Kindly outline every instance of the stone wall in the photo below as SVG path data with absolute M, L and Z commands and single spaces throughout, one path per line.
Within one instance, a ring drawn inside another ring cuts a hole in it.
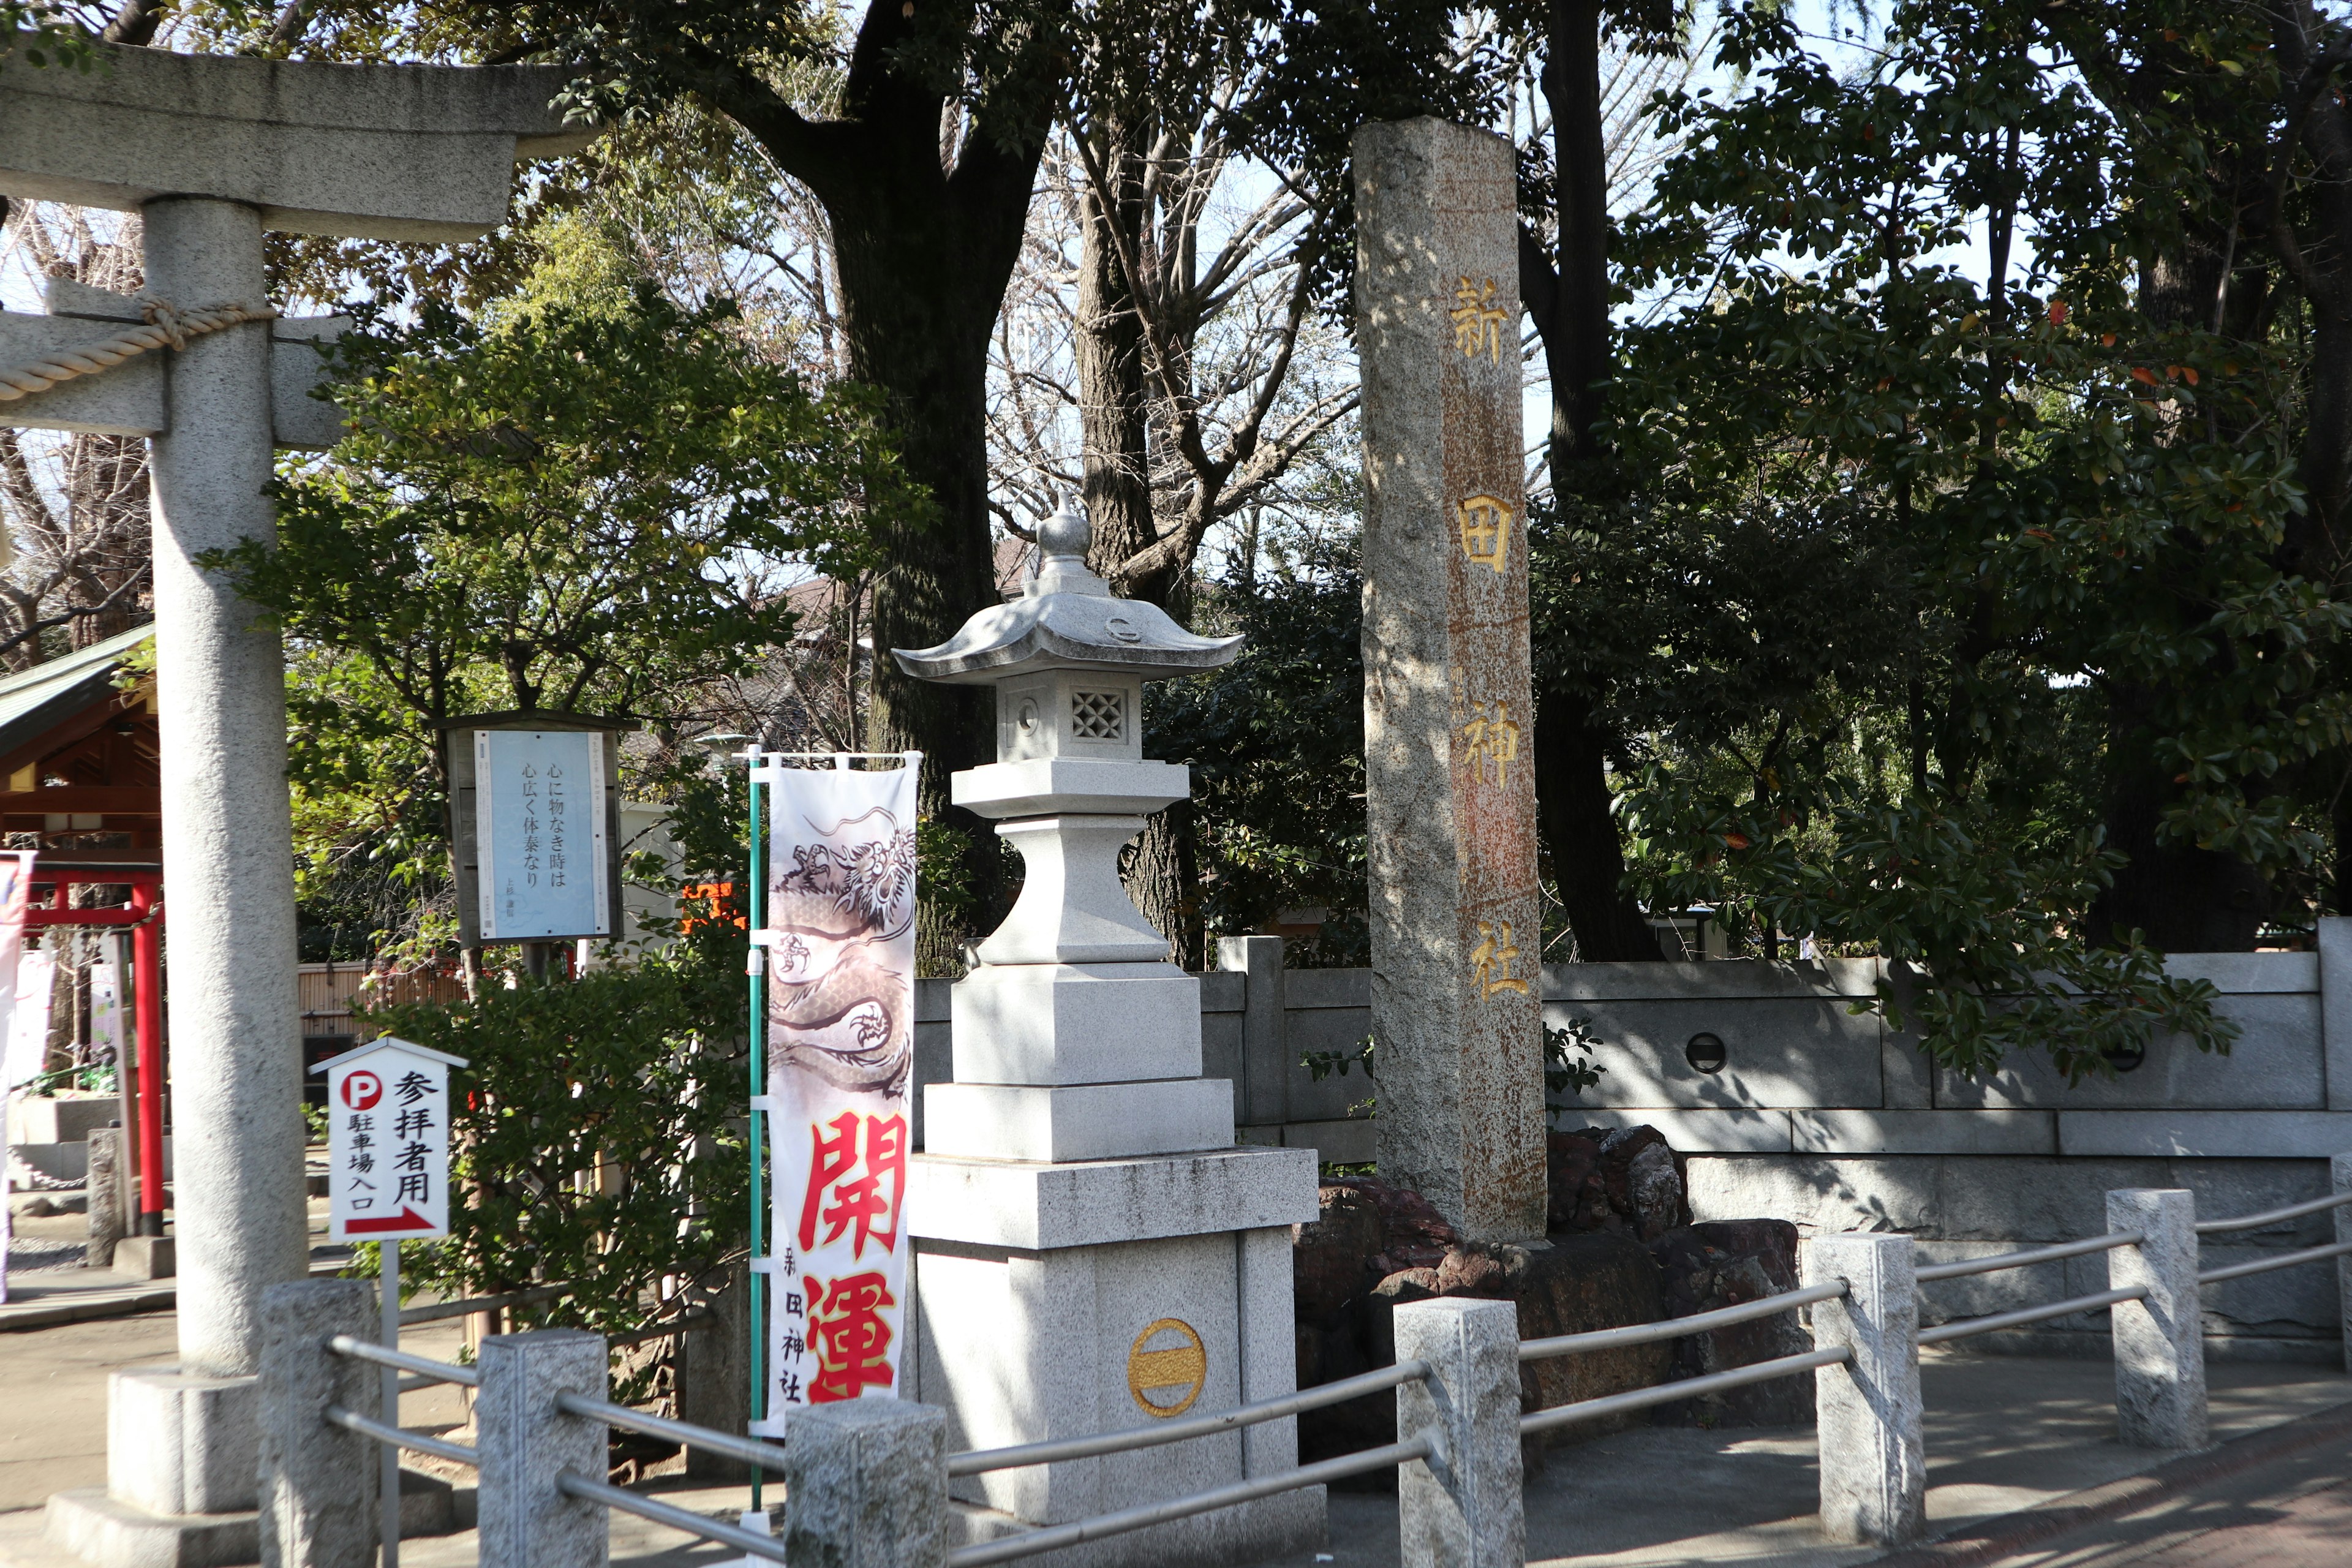
M 2252 1212 L 2325 1194 L 2328 1155 L 2352 1148 L 2352 921 L 2322 921 L 2319 952 L 2177 955 L 2173 971 L 2212 980 L 2243 1032 L 2228 1057 L 2204 1055 L 2181 1039 L 2157 1042 L 2141 1063 L 2115 1079 L 2068 1088 L 2041 1062 L 2020 1062 L 1983 1084 L 1933 1069 L 1914 1039 L 1851 1007 L 1879 978 L 1875 960 L 1774 965 L 1753 961 L 1550 966 L 1543 972 L 1546 1022 L 1590 1019 L 1604 1075 L 1560 1125 L 1657 1126 L 1685 1160 L 1696 1218 L 1785 1217 L 1805 1229 L 1904 1229 L 1920 1237 L 1924 1258 L 1942 1260 L 2086 1237 L 2102 1228 L 2104 1191 L 2123 1186 L 2187 1186 L 2205 1218 Z M 1328 1163 L 1372 1159 L 1371 1124 L 1349 1110 L 1371 1094 L 1360 1071 L 1316 1081 L 1298 1059 L 1308 1052 L 1351 1051 L 1370 1030 L 1368 970 L 1282 970 L 1279 938 L 1226 939 L 1202 989 L 1206 1075 L 1233 1079 L 1243 1142 L 1316 1147 Z M 2217 1356 L 2324 1361 L 2339 1355 L 2336 1272 L 2317 1265 L 2221 1284 L 2206 1291 L 2209 1343 Z M 2021 1306 L 2105 1288 L 2104 1260 L 2095 1257 L 1930 1286 L 1926 1314 L 1933 1320 Z M 1990 1350 L 2105 1353 L 2104 1314 L 1971 1342 Z M 2267 1231 L 2212 1238 L 2204 1250 L 2213 1264 L 2334 1239 L 2324 1215 Z M 919 997 L 918 1079 L 948 1077 L 947 983 L 923 982 Z M 1688 1058 L 1689 1037 L 1703 1032 L 1722 1040 L 1721 1068 L 1701 1072 Z

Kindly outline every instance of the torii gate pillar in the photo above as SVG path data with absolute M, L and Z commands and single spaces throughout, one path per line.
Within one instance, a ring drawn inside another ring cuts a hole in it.
M 109 1487 L 51 1499 L 48 1533 L 99 1563 L 256 1560 L 257 1390 L 262 1290 L 308 1273 L 301 1074 L 282 647 L 253 606 L 195 557 L 274 532 L 268 483 L 276 446 L 318 444 L 318 405 L 300 398 L 317 359 L 278 330 L 246 324 L 0 407 L 9 424 L 151 436 L 159 707 L 164 781 L 163 857 L 171 914 L 179 1363 L 116 1375 L 110 1390 Z M 148 292 L 183 310 L 266 302 L 264 230 L 442 241 L 472 237 L 503 223 L 517 158 L 577 148 L 587 137 L 548 107 L 566 73 L 549 68 L 352 67 L 117 49 L 91 72 L 29 67 L 19 55 L 0 64 L 0 194 L 142 212 Z M 109 335 L 102 321 L 133 304 L 84 289 L 52 294 L 51 308 L 100 320 L 0 316 L 0 355 Z

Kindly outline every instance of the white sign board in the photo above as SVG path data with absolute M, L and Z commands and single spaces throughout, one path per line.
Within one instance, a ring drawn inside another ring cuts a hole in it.
M 606 937 L 613 935 L 608 882 L 604 750 L 611 740 L 600 731 L 475 731 L 478 893 L 481 935 L 486 942 Z
M 449 1068 L 465 1061 L 389 1036 L 326 1062 L 330 1126 L 330 1237 L 336 1240 L 387 1240 L 440 1237 L 447 1234 Z

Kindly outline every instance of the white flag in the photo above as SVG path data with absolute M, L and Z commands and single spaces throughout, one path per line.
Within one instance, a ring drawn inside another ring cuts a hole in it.
M 896 1383 L 905 1327 L 907 1237 L 901 1222 L 910 1139 L 916 889 L 916 766 L 877 772 L 775 768 L 765 771 L 772 804 L 767 882 L 768 1074 L 774 1194 L 771 1256 L 767 1419 L 772 1431 L 793 1405 L 900 1393 Z

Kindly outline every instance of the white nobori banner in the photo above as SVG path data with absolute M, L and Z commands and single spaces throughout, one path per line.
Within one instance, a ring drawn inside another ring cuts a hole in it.
M 774 1188 L 769 1271 L 768 1394 L 763 1428 L 778 1434 L 792 1406 L 874 1395 L 896 1395 L 905 1318 L 908 1243 L 902 1218 L 909 1149 L 915 959 L 917 761 L 880 772 L 772 767 L 760 773 L 771 797 L 765 923 L 756 938 L 766 947 L 768 1118 Z

